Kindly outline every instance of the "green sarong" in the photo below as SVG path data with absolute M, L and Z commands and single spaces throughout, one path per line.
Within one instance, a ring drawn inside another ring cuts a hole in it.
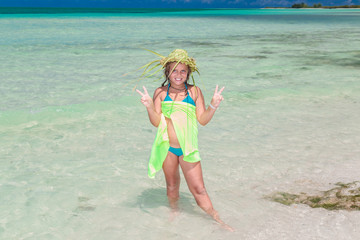
M 170 146 L 165 117 L 171 119 L 175 130 L 176 135 L 184 156 L 183 160 L 189 162 L 196 162 L 200 161 L 200 157 L 198 149 L 198 133 L 196 113 L 196 107 L 190 103 L 177 101 L 163 101 L 161 107 L 162 111 L 160 124 L 159 124 L 155 140 L 153 145 L 149 162 L 148 175 L 151 179 L 154 177 L 156 172 L 162 169 L 163 163 L 167 155 Z

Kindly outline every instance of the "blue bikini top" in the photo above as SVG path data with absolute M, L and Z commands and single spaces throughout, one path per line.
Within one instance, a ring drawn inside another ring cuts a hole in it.
M 181 101 L 184 102 L 194 105 L 195 106 L 196 106 L 194 101 L 192 97 L 190 96 L 187 85 L 186 86 L 186 82 L 185 85 L 187 92 L 187 96 Z M 168 85 L 167 94 L 164 100 L 165 101 L 173 101 L 169 95 L 169 91 L 170 83 Z

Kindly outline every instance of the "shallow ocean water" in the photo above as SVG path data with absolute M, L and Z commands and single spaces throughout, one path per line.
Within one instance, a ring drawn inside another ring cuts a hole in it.
M 360 97 L 360 10 L 264 10 L 251 10 L 208 11 L 177 13 L 129 14 L 46 14 L 0 15 L 0 94 L 0 196 L 0 239 L 253 239 L 358 239 L 360 235 L 360 212 L 316 210 L 303 205 L 284 206 L 264 199 L 264 195 L 277 191 L 314 193 L 332 188 L 336 182 L 350 182 L 358 180 L 360 149 L 359 111 Z M 140 48 L 147 48 L 165 55 L 175 48 L 183 48 L 196 58 L 202 76 L 195 76 L 208 104 L 216 84 L 226 87 L 223 93 L 225 100 L 210 123 L 204 127 L 199 127 L 199 145 L 206 187 L 215 207 L 224 221 L 236 229 L 233 234 L 224 230 L 198 209 L 182 178 L 180 209 L 178 216 L 172 216 L 167 204 L 164 178 L 161 171 L 154 180 L 147 177 L 147 163 L 156 130 L 148 121 L 146 110 L 140 103 L 140 96 L 131 88 L 145 85 L 151 93 L 160 85 L 160 81 L 147 80 L 135 83 L 138 73 L 123 76 L 157 57 Z

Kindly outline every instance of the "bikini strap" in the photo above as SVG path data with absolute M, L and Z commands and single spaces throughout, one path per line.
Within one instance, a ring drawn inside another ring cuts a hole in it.
M 187 90 L 187 95 L 190 96 L 189 93 L 188 88 L 186 82 L 183 84 L 185 84 L 186 92 Z
M 170 82 L 168 85 L 167 92 L 167 96 L 169 96 L 169 92 Z

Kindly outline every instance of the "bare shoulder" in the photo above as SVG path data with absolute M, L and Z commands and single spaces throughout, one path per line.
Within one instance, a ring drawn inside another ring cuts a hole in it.
M 193 85 L 188 85 L 189 90 L 192 97 L 196 99 L 194 99 L 196 102 L 197 97 L 202 95 L 201 89 L 197 86 Z
M 166 94 L 167 88 L 166 86 L 164 86 L 157 88 L 154 92 L 154 97 L 153 97 L 154 99 L 159 98 L 160 98 L 161 102 L 164 99 Z

